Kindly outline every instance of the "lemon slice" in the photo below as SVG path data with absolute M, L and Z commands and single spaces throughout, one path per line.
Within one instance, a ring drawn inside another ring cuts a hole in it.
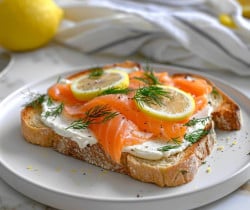
M 148 103 L 149 100 L 142 101 L 138 100 L 135 100 L 138 107 L 141 111 L 147 114 L 156 118 L 171 121 L 177 121 L 185 119 L 191 116 L 193 113 L 195 109 L 195 102 L 193 98 L 190 94 L 183 91 L 177 88 L 170 86 L 164 86 L 160 85 L 162 86 L 156 86 L 161 88 L 161 90 L 166 92 L 167 94 L 164 96 L 160 96 L 161 103 Z
M 127 73 L 119 70 L 113 69 L 108 69 L 110 70 L 106 70 L 99 76 L 97 76 L 91 77 L 90 74 L 85 74 L 73 80 L 71 84 L 71 89 L 73 93 L 74 97 L 80 100 L 89 100 L 99 95 L 104 91 L 110 88 L 115 88 L 120 89 L 127 88 L 129 84 L 129 77 Z

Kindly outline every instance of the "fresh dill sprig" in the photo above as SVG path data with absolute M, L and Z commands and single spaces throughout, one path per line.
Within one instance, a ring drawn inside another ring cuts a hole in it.
M 85 113 L 86 117 L 85 118 L 89 120 L 93 120 L 100 117 L 104 117 L 104 119 L 109 119 L 111 115 L 112 116 L 114 117 L 114 113 L 116 113 L 115 117 L 117 115 L 119 114 L 116 112 L 112 112 L 108 106 L 109 105 L 99 105 L 95 106 L 91 108 L 87 111 Z
M 136 91 L 134 98 L 133 96 L 133 99 L 135 99 L 139 106 L 143 106 L 144 104 L 145 103 L 149 105 L 151 104 L 154 105 L 158 105 L 162 106 L 163 104 L 163 99 L 166 98 L 171 98 L 170 93 L 163 89 L 162 87 L 158 86 L 148 86 L 140 88 Z
M 184 135 L 184 139 L 192 143 L 192 144 L 196 142 L 202 138 L 202 137 L 206 136 L 209 132 L 208 130 L 202 129 L 198 129 L 190 133 Z
M 153 68 L 147 63 L 145 68 L 144 71 L 144 77 L 135 77 L 133 78 L 143 82 L 148 85 L 156 85 L 160 84 L 160 83 L 157 77 L 155 76 Z
M 213 86 L 212 91 L 211 93 L 215 95 L 219 95 L 219 94 L 218 90 L 214 87 Z
M 177 145 L 181 143 L 180 137 L 175 137 L 171 139 L 176 145 L 177 143 Z
M 51 98 L 49 96 L 47 100 L 47 105 L 50 106 L 54 103 L 53 102 Z
M 27 107 L 31 107 L 35 108 L 39 106 L 44 102 L 46 98 L 46 94 L 39 94 L 35 93 L 37 94 L 32 94 L 31 97 L 32 97 L 31 102 L 29 102 L 23 106 Z
M 104 123 L 110 120 L 119 114 L 118 112 L 109 112 L 111 113 L 107 113 L 104 117 L 102 121 L 99 123 Z
M 59 75 L 56 82 L 57 84 L 61 82 L 62 78 L 62 77 L 63 76 Z
M 202 125 L 206 125 L 205 124 L 209 119 L 211 117 L 206 117 L 202 118 L 193 118 L 183 125 L 188 126 L 194 126 L 198 123 L 202 123 Z
M 89 125 L 94 124 L 104 123 L 110 120 L 119 114 L 118 112 L 112 112 L 107 105 L 98 105 L 96 106 L 91 108 L 85 112 L 85 117 L 83 118 L 72 122 L 71 125 L 66 128 L 67 129 L 71 128 L 76 129 L 84 129 L 88 128 Z M 102 118 L 100 119 L 98 121 L 98 118 Z
M 94 78 L 102 76 L 104 72 L 102 68 L 97 68 L 99 67 L 91 69 L 90 73 L 89 74 L 89 78 Z
M 49 111 L 46 111 L 44 116 L 45 118 L 50 117 L 56 117 L 62 113 L 64 106 L 63 102 L 62 104 L 61 102 L 58 106 L 50 107 L 49 106 Z
M 133 90 L 129 88 L 118 89 L 120 88 L 111 87 L 107 89 L 103 91 L 102 91 L 100 95 L 116 94 L 127 94 Z
M 147 63 L 145 68 L 145 72 L 144 74 L 146 77 L 147 78 L 150 80 L 151 80 L 151 85 L 155 85 L 160 84 L 160 83 L 157 77 L 155 76 L 153 68 Z
M 87 126 L 89 126 L 91 122 L 89 121 L 84 121 L 84 119 L 81 119 L 74 121 L 70 124 L 71 125 L 67 127 L 66 130 L 71 128 L 76 129 L 85 129 L 89 127 Z
M 166 145 L 157 149 L 158 151 L 162 151 L 163 152 L 168 151 L 172 149 L 175 149 L 180 147 L 181 146 L 177 144 L 175 145 Z

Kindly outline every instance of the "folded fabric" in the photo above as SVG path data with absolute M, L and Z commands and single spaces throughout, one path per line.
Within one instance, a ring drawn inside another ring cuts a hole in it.
M 139 53 L 158 62 L 179 64 L 197 68 L 222 70 L 234 72 L 239 75 L 250 75 L 250 22 L 242 17 L 242 9 L 238 3 L 234 0 L 164 0 L 150 0 L 146 1 L 140 0 L 104 0 L 100 1 L 96 0 L 76 2 L 61 4 L 65 11 L 65 18 L 61 28 L 56 37 L 57 41 L 66 45 L 77 49 L 88 54 L 110 54 L 120 56 L 127 56 L 135 53 Z M 232 19 L 236 27 L 232 29 L 220 24 L 218 17 L 219 14 L 228 14 Z

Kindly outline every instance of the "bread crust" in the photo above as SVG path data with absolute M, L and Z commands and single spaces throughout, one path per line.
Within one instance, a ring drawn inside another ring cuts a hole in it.
M 21 131 L 26 141 L 30 143 L 46 147 L 51 147 L 62 154 L 76 158 L 111 171 L 122 173 L 141 181 L 156 184 L 162 187 L 167 186 L 172 187 L 181 185 L 191 181 L 197 172 L 199 167 L 204 159 L 211 153 L 215 142 L 214 123 L 216 128 L 227 130 L 237 130 L 241 128 L 240 108 L 236 103 L 219 89 L 210 81 L 203 77 L 202 78 L 215 88 L 218 93 L 216 97 L 212 95 L 211 98 L 214 108 L 212 115 L 213 120 L 206 129 L 212 131 L 197 142 L 193 144 L 183 151 L 179 153 L 160 160 L 146 160 L 132 155 L 128 153 L 122 153 L 120 163 L 117 163 L 112 160 L 109 155 L 105 153 L 102 147 L 99 143 L 82 148 L 79 147 L 77 143 L 68 138 L 58 135 L 50 128 L 43 124 L 40 118 L 41 114 L 41 107 L 25 107 L 21 112 Z M 139 64 L 127 61 L 129 62 L 114 65 L 112 66 L 133 67 L 135 66 L 140 68 Z M 183 76 L 202 77 L 192 74 L 175 74 L 173 77 L 181 75 Z

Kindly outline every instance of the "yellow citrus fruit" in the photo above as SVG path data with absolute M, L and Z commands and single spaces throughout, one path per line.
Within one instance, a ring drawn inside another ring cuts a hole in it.
M 45 44 L 51 40 L 55 34 L 57 30 L 61 20 L 63 16 L 63 10 L 56 5 L 52 0 L 0 0 L 0 45 L 3 47 L 13 51 L 22 51 L 34 49 L 39 47 Z
M 148 99 L 144 101 L 136 100 L 139 109 L 143 112 L 153 117 L 160 119 L 172 121 L 177 121 L 185 119 L 191 116 L 193 113 L 195 109 L 195 102 L 193 98 L 190 94 L 183 91 L 177 88 L 170 86 L 163 86 L 161 85 L 157 87 L 159 87 L 167 93 L 167 97 L 160 97 L 161 103 L 155 102 L 157 103 L 148 103 Z
M 249 5 L 243 6 L 243 16 L 250 19 L 250 3 Z
M 219 18 L 220 23 L 230 28 L 236 28 L 236 25 L 233 20 L 229 15 L 225 14 L 221 14 L 220 13 Z
M 114 69 L 108 69 L 110 70 L 105 70 L 101 75 L 97 76 L 91 76 L 91 73 L 85 74 L 74 79 L 71 84 L 71 89 L 73 93 L 74 97 L 80 100 L 89 100 L 101 94 L 102 92 L 111 88 L 120 89 L 127 88 L 129 84 L 129 77 L 127 73 L 126 72 Z
M 243 9 L 243 16 L 247 18 L 250 18 L 250 1 L 248 0 L 238 0 L 241 5 L 242 5 Z

